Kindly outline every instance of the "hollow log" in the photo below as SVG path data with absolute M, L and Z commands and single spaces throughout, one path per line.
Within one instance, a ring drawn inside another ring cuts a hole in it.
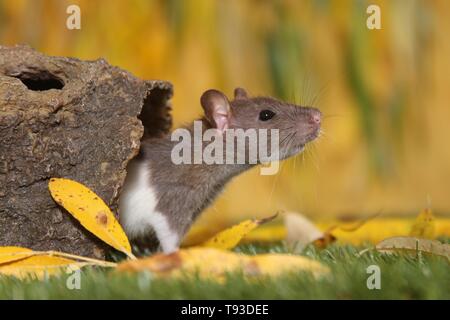
M 22 246 L 37 250 L 56 250 L 104 259 L 106 246 L 87 231 L 73 218 L 53 201 L 48 190 L 48 182 L 51 177 L 69 178 L 85 184 L 95 192 L 117 213 L 119 193 L 125 177 L 127 164 L 138 152 L 142 135 L 162 135 L 170 131 L 171 121 L 169 100 L 172 95 L 172 85 L 165 81 L 146 81 L 138 79 L 128 72 L 108 64 L 105 60 L 83 61 L 72 58 L 46 56 L 26 46 L 0 47 L 0 246 Z

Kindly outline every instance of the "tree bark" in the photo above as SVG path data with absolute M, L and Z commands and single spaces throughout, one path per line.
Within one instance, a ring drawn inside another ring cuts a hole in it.
M 45 56 L 26 46 L 0 47 L 0 246 L 22 246 L 37 250 L 56 250 L 104 259 L 106 246 L 87 231 L 73 218 L 53 201 L 48 190 L 48 180 L 52 177 L 70 178 L 86 185 L 95 192 L 117 213 L 119 193 L 125 177 L 127 164 L 138 152 L 141 138 L 144 133 L 148 135 L 161 135 L 167 133 L 171 126 L 170 106 L 168 102 L 172 95 L 172 84 L 164 81 L 144 81 L 119 68 L 111 66 L 104 60 L 86 61 L 70 58 Z

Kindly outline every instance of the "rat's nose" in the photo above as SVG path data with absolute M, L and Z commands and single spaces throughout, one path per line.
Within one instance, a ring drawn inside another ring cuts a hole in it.
M 310 119 L 309 120 L 311 124 L 318 125 L 322 124 L 321 123 L 321 112 L 318 110 L 311 109 Z

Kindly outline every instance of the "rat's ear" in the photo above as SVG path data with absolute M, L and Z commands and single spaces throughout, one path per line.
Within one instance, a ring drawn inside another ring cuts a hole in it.
M 212 89 L 203 93 L 200 100 L 205 113 L 207 120 L 221 132 L 222 132 L 229 127 L 229 124 L 231 115 L 231 111 L 229 102 L 226 96 L 221 92 L 217 90 Z
M 235 99 L 247 99 L 248 97 L 247 93 L 245 89 L 240 87 L 236 87 L 234 91 L 234 95 Z

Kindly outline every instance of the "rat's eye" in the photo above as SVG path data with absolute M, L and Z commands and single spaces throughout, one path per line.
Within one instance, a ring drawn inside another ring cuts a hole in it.
M 271 119 L 276 114 L 273 111 L 269 110 L 265 110 L 261 111 L 259 115 L 259 119 L 262 121 L 267 121 Z

